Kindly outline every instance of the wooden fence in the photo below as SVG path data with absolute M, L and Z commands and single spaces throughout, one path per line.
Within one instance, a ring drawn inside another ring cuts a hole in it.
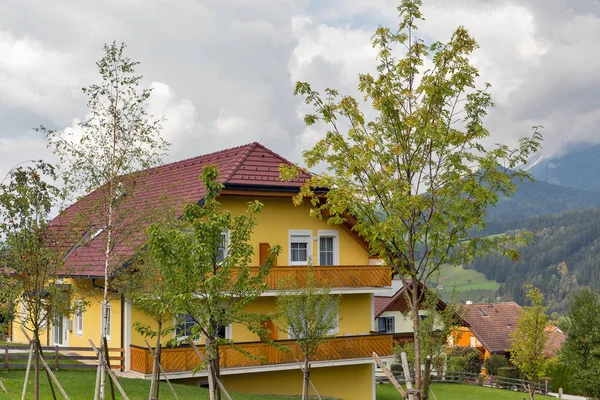
M 261 342 L 236 343 L 235 346 L 244 351 L 244 354 L 230 346 L 220 346 L 221 368 L 245 367 L 292 363 L 296 363 L 296 359 L 303 359 L 294 340 L 275 341 L 281 348 Z M 312 361 L 320 361 L 362 358 L 369 358 L 374 351 L 381 356 L 392 355 L 392 335 L 361 335 L 359 336 L 345 336 L 332 338 L 320 345 Z M 161 363 L 166 372 L 189 372 L 200 364 L 198 357 L 188 345 L 175 347 L 164 347 L 161 352 Z M 146 374 L 150 374 L 152 370 L 152 356 L 147 348 L 131 345 L 130 351 L 131 357 L 131 370 Z M 204 354 L 204 346 L 198 346 L 199 350 Z
M 482 386 L 493 387 L 515 391 L 527 392 L 528 385 L 533 385 L 536 393 L 547 395 L 551 387 L 551 378 L 542 378 L 539 382 L 496 376 L 486 375 L 464 372 L 453 372 L 447 373 L 442 377 L 438 377 L 432 376 L 431 381 L 433 383 L 460 384 L 468 384 Z M 399 382 L 404 383 L 404 375 L 394 375 Z M 378 381 L 387 381 L 386 377 L 378 377 Z
M 42 346 L 43 355 L 50 367 L 56 370 L 61 369 L 97 368 L 97 357 L 94 351 L 91 347 L 70 347 L 48 346 Z M 26 368 L 30 350 L 29 347 L 20 345 L 3 345 L 3 366 L 4 370 L 15 369 L 24 369 Z M 124 370 L 124 348 L 108 348 L 109 354 L 111 369 Z

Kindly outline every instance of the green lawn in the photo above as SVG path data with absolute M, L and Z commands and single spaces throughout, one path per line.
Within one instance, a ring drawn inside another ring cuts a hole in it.
M 521 400 L 528 397 L 526 393 L 520 392 L 515 392 L 507 390 L 469 385 L 447 384 L 432 384 L 432 390 L 438 400 L 478 400 L 482 399 L 505 400 Z M 381 384 L 376 386 L 376 394 L 377 400 L 397 400 L 401 398 L 399 394 L 391 384 Z M 551 398 L 549 397 L 536 395 L 536 398 Z M 429 399 L 435 400 L 431 393 Z
M 71 400 L 88 400 L 92 398 L 95 384 L 95 371 L 88 370 L 84 371 L 78 370 L 58 370 L 55 374 Z M 0 372 L 0 378 L 9 392 L 8 397 L 0 389 L 0 400 L 19 399 L 22 389 L 25 371 L 11 371 L 9 372 Z M 150 384 L 149 380 L 118 378 L 130 400 L 147 400 Z M 174 385 L 179 399 L 209 399 L 208 393 L 206 389 L 182 385 Z M 232 398 L 238 400 L 288 400 L 300 397 L 283 397 L 256 395 L 237 394 L 232 393 Z M 42 399 L 51 398 L 46 375 L 42 374 L 40 379 L 41 385 L 40 394 Z M 169 399 L 173 398 L 166 383 L 161 383 L 160 390 L 160 399 Z M 30 374 L 27 399 L 33 399 L 33 379 Z M 121 399 L 116 388 L 117 398 Z M 57 392 L 58 399 L 63 397 Z
M 432 282 L 435 281 L 439 287 L 444 287 L 437 292 L 446 301 L 450 300 L 451 293 L 454 287 L 457 300 L 471 300 L 475 302 L 480 302 L 496 295 L 498 289 L 500 284 L 492 280 L 486 279 L 484 274 L 474 270 L 465 269 L 460 266 L 454 267 L 447 265 L 443 265 L 440 269 L 439 277 L 433 277 Z
M 523 393 L 515 392 L 506 390 L 469 385 L 447 384 L 433 384 L 432 389 L 438 400 L 475 400 L 487 398 L 497 400 L 520 400 L 527 396 Z M 95 371 L 67 370 L 56 371 L 57 377 L 67 393 L 72 400 L 87 400 L 92 398 L 95 381 Z M 0 400 L 6 400 L 20 398 L 24 375 L 24 371 L 12 371 L 8 372 L 0 372 L 0 378 L 10 393 L 6 395 L 0 391 Z M 143 400 L 147 399 L 150 382 L 146 380 L 119 378 L 130 400 Z M 174 385 L 180 399 L 208 399 L 208 393 L 206 389 L 182 385 Z M 400 396 L 391 384 L 381 384 L 376 387 L 377 400 L 399 400 Z M 300 397 L 251 395 L 236 393 L 231 393 L 232 398 L 236 400 L 285 400 L 298 399 Z M 41 377 L 41 398 L 50 398 L 47 379 L 44 373 Z M 173 398 L 166 383 L 161 383 L 160 398 L 165 400 Z M 33 380 L 31 376 L 27 399 L 33 399 Z M 118 392 L 116 398 L 122 399 Z M 429 398 L 434 400 L 433 395 Z

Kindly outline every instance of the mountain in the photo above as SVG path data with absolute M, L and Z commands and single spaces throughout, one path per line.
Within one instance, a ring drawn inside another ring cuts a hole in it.
M 529 161 L 524 167 L 530 173 L 537 179 L 551 183 L 590 192 L 600 192 L 600 145 L 591 146 L 576 148 L 561 156 L 555 157 L 539 156 Z
M 524 303 L 527 283 L 537 287 L 544 293 L 545 301 L 551 306 L 550 311 L 562 312 L 566 310 L 569 293 L 582 287 L 590 286 L 600 290 L 600 215 L 600 207 L 591 209 L 571 211 L 555 215 L 545 215 L 527 219 L 502 222 L 498 221 L 490 223 L 484 234 L 515 231 L 523 229 L 534 233 L 533 241 L 520 248 L 520 259 L 516 262 L 497 255 L 491 255 L 476 260 L 466 268 L 476 269 L 487 277 L 501 283 L 499 294 L 505 298 L 513 300 L 520 304 Z
M 600 193 L 587 192 L 553 184 L 539 180 L 534 181 L 526 180 L 522 182 L 517 182 L 517 190 L 513 196 L 509 197 L 502 197 L 495 206 L 488 211 L 488 221 L 502 221 L 522 219 L 540 215 L 556 214 L 571 210 L 582 209 L 600 206 Z

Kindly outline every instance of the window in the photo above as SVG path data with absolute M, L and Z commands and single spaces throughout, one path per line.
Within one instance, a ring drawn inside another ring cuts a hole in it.
M 107 315 L 106 326 L 106 338 L 110 343 L 111 333 L 111 304 L 109 303 L 105 303 L 107 304 L 102 304 L 101 311 L 101 322 L 100 326 L 103 327 L 102 323 L 105 310 L 106 310 Z
M 338 259 L 338 231 L 332 230 L 325 231 L 319 230 L 318 234 L 319 236 L 318 252 L 319 256 L 319 266 L 330 266 L 339 264 Z
M 83 334 L 83 316 L 82 305 L 80 301 L 79 301 L 75 303 L 76 308 L 74 312 L 74 334 L 78 336 L 82 336 Z
M 395 319 L 392 315 L 387 317 L 379 317 L 378 320 L 378 332 L 383 333 L 394 333 L 395 331 Z
M 312 318 L 316 319 L 317 312 L 314 311 L 322 308 L 318 304 L 313 306 L 314 308 L 308 312 L 315 315 L 310 315 L 305 319 L 306 312 L 306 308 L 299 308 L 298 313 L 291 323 L 296 327 L 288 326 L 288 335 L 290 339 L 295 339 L 294 331 L 303 335 L 309 335 L 311 331 L 310 325 L 322 326 L 332 320 L 335 325 L 330 328 L 327 332 L 327 335 L 333 336 L 339 332 L 339 313 L 335 306 L 340 304 L 332 299 L 329 303 L 327 311 L 320 317 L 321 321 L 315 321 L 311 323 L 306 323 L 305 321 Z
M 221 241 L 218 248 L 216 257 L 217 261 L 222 262 L 225 258 L 227 254 L 229 243 L 229 231 L 225 231 L 221 233 Z
M 192 317 L 188 314 L 179 314 L 175 321 L 176 325 L 175 336 L 179 339 L 184 339 L 190 337 L 192 334 L 192 327 L 196 324 Z M 199 334 L 193 341 L 201 341 L 201 335 Z
M 311 259 L 312 251 L 311 241 L 312 231 L 308 230 L 294 230 L 289 232 L 290 254 L 290 265 L 307 265 Z
M 227 326 L 219 326 L 218 338 L 219 337 L 225 339 L 230 339 L 232 338 L 231 333 L 231 325 Z

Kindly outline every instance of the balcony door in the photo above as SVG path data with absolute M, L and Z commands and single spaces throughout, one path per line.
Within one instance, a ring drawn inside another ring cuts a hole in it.
M 55 346 L 68 346 L 68 342 L 69 322 L 67 318 L 63 314 L 57 313 L 54 318 L 52 327 L 53 333 L 53 342 Z

